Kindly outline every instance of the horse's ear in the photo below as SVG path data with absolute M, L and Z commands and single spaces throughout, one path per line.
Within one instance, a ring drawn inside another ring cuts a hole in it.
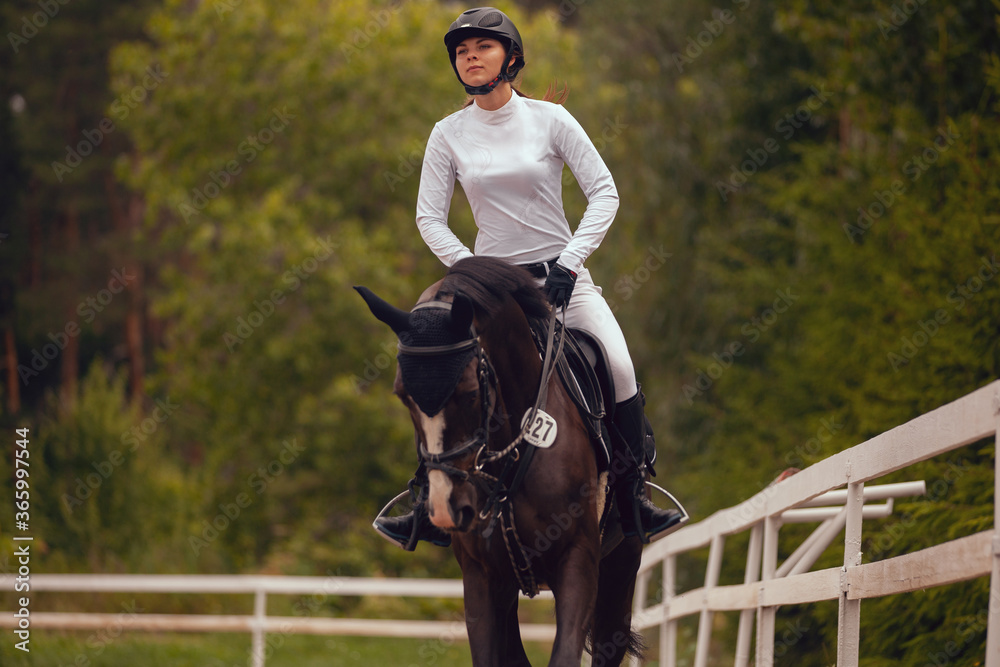
M 470 298 L 459 292 L 454 295 L 452 303 L 450 328 L 456 336 L 465 336 L 468 332 L 472 324 L 474 316 L 474 305 Z
M 409 318 L 410 313 L 397 308 L 388 303 L 363 286 L 355 286 L 354 288 L 364 299 L 372 313 L 376 318 L 389 326 L 398 335 L 410 330 Z

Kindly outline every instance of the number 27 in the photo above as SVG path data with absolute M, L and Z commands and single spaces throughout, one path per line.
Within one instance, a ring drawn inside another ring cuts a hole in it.
M 553 423 L 549 420 L 547 420 L 542 417 L 538 417 L 536 420 L 536 426 L 532 432 L 532 436 L 537 437 L 539 436 L 539 432 L 543 426 L 547 427 L 544 434 L 541 437 L 543 440 L 546 439 L 551 431 Z

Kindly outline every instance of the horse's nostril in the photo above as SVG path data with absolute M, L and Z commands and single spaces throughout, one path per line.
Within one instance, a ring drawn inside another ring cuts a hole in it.
M 475 509 L 467 504 L 457 510 L 455 514 L 456 526 L 459 531 L 466 531 L 470 526 L 475 516 Z

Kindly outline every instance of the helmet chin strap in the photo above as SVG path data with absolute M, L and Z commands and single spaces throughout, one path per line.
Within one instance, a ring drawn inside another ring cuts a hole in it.
M 467 93 L 471 95 L 485 95 L 490 93 L 503 81 L 507 80 L 503 73 L 501 73 L 492 81 L 484 85 L 478 86 L 472 86 L 462 83 Z

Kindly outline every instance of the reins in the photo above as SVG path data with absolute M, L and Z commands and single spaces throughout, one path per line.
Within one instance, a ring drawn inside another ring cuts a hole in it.
M 531 599 L 540 591 L 527 552 L 517 533 L 511 499 L 517 492 L 531 463 L 536 447 L 530 445 L 521 457 L 517 448 L 524 440 L 526 434 L 533 424 L 538 413 L 543 410 L 547 401 L 547 387 L 556 366 L 556 361 L 562 353 L 565 334 L 560 336 L 558 347 L 553 355 L 553 346 L 558 311 L 553 307 L 543 357 L 543 364 L 536 401 L 524 420 L 519 434 L 505 449 L 489 454 L 482 463 L 477 463 L 475 471 L 481 473 L 483 465 L 505 458 L 512 452 L 519 455 L 506 458 L 503 470 L 497 478 L 479 518 L 484 520 L 493 515 L 483 533 L 484 540 L 492 535 L 496 521 L 500 521 L 501 531 L 510 560 L 521 591 Z M 504 484 L 516 462 L 520 462 L 509 484 Z M 565 320 L 565 305 L 562 310 Z
M 543 410 L 547 402 L 547 387 L 557 360 L 562 351 L 564 336 L 560 336 L 558 348 L 553 355 L 553 348 L 558 310 L 552 309 L 543 358 L 543 365 L 535 403 L 528 413 L 517 436 L 505 449 L 487 453 L 481 462 L 478 455 L 475 470 L 480 472 L 485 465 L 501 460 L 513 452 L 517 455 L 507 459 L 504 469 L 498 477 L 498 481 L 506 478 L 513 464 L 522 458 L 516 449 L 523 441 L 526 433 L 533 423 L 539 411 Z M 493 512 L 498 504 L 509 502 L 509 497 L 516 492 L 526 472 L 535 448 L 530 448 L 525 452 L 527 460 L 523 460 L 510 484 L 502 489 L 500 484 L 495 485 L 478 517 L 484 521 L 493 513 L 493 518 L 484 531 L 484 537 L 489 537 L 498 515 Z M 565 307 L 562 315 L 565 317 Z

